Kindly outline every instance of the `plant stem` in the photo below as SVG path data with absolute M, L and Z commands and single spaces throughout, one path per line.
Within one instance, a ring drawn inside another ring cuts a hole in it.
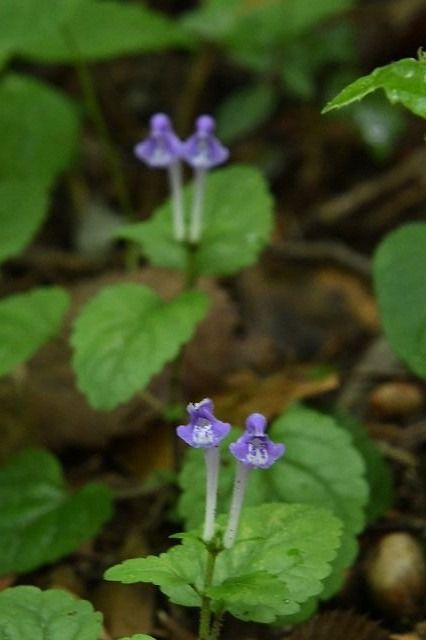
M 204 44 L 197 55 L 196 54 L 189 71 L 184 87 L 180 93 L 181 98 L 177 108 L 176 117 L 177 128 L 184 133 L 188 132 L 197 109 L 199 100 L 202 94 L 214 64 L 216 55 L 214 47 L 210 44 Z
M 192 244 L 198 244 L 201 236 L 203 220 L 204 200 L 205 187 L 206 169 L 194 169 L 194 190 L 190 224 L 189 235 L 189 242 Z
M 131 220 L 135 217 L 120 158 L 113 141 L 106 122 L 95 87 L 92 75 L 89 67 L 81 53 L 71 30 L 67 27 L 63 27 L 62 31 L 65 40 L 75 60 L 75 70 L 77 74 L 87 112 L 94 125 L 97 135 L 103 146 L 109 172 L 123 216 Z M 130 242 L 127 247 L 126 262 L 127 270 L 133 270 L 137 265 L 139 252 L 137 246 Z
M 209 640 L 217 640 L 219 639 L 219 635 L 222 627 L 224 614 L 222 613 L 217 613 L 214 617 L 213 623 L 211 627 L 211 631 L 210 638 Z
M 199 640 L 210 640 L 211 607 L 211 600 L 206 593 L 207 589 L 211 586 L 217 554 L 216 550 L 212 548 L 208 548 L 208 555 L 207 559 L 203 593 L 201 606 L 199 630 Z
M 114 186 L 123 214 L 130 218 L 134 217 L 126 184 L 119 157 L 111 136 L 96 92 L 94 82 L 89 67 L 80 52 L 78 46 L 72 33 L 69 28 L 64 27 L 63 29 L 67 43 L 75 59 L 75 68 L 80 84 L 82 90 L 86 108 L 93 123 L 100 140 L 102 141 L 108 164 L 110 173 Z
M 168 170 L 170 187 L 173 212 L 173 225 L 175 238 L 178 242 L 182 242 L 185 237 L 185 225 L 182 198 L 182 169 L 181 162 L 178 160 L 170 165 Z
M 229 512 L 229 517 L 226 531 L 224 537 L 224 547 L 229 548 L 233 546 L 237 535 L 240 516 L 243 503 L 247 478 L 250 470 L 244 463 L 238 462 L 231 504 Z
M 205 449 L 206 473 L 206 495 L 205 516 L 203 534 L 203 540 L 208 543 L 212 540 L 214 533 L 217 499 L 217 492 L 220 458 L 219 447 L 213 447 L 211 448 Z

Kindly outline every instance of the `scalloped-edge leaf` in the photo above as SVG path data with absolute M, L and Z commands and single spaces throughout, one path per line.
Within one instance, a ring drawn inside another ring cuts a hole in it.
M 59 287 L 41 287 L 28 292 L 13 295 L 0 301 L 0 375 L 4 375 L 12 370 L 16 366 L 29 359 L 46 341 L 57 333 L 69 305 L 69 296 L 65 290 Z
M 0 470 L 0 503 L 2 507 L 2 517 L 0 521 L 0 575 L 14 572 L 23 573 L 34 569 L 63 557 L 94 536 L 106 520 L 112 515 L 112 496 L 105 486 L 94 483 L 87 484 L 72 494 L 67 490 L 59 463 L 53 455 L 43 450 L 31 449 L 22 451 L 10 459 Z
M 333 99 L 327 103 L 322 112 L 326 113 L 332 110 L 341 108 L 361 99 L 379 89 L 383 89 L 387 97 L 391 103 L 400 103 L 416 115 L 426 118 L 426 61 L 422 59 L 418 60 L 410 58 L 406 58 L 375 69 L 371 73 L 356 80 L 346 87 Z
M 207 593 L 213 600 L 213 609 L 226 610 L 239 619 L 261 622 L 272 622 L 279 616 L 297 611 L 302 603 L 321 592 L 323 579 L 330 573 L 332 561 L 340 544 L 341 522 L 328 511 L 305 505 L 284 505 L 275 503 L 243 509 L 237 542 L 232 548 L 220 552 L 216 560 L 212 586 Z M 186 537 L 181 544 L 158 556 L 128 560 L 107 570 L 105 578 L 126 583 L 143 582 L 153 582 L 175 603 L 187 606 L 199 606 L 203 589 L 207 550 L 201 541 Z M 225 524 L 225 518 L 220 518 L 221 525 Z
M 426 223 L 411 223 L 403 226 L 386 236 L 375 252 L 373 266 L 374 283 L 379 305 L 380 316 L 386 336 L 393 350 L 418 376 L 426 379 Z
M 71 339 L 74 350 L 73 364 L 79 387 L 94 408 L 108 410 L 130 399 L 133 394 L 145 387 L 153 375 L 159 372 L 163 366 L 177 355 L 180 349 L 191 337 L 196 327 L 207 311 L 208 299 L 204 292 L 184 292 L 168 302 L 163 301 L 156 293 L 147 287 L 133 283 L 121 283 L 104 289 L 85 306 L 76 321 Z
M 99 640 L 102 629 L 102 614 L 94 611 L 92 606 L 88 601 L 78 599 L 69 593 L 58 589 L 51 589 L 43 591 L 33 586 L 17 586 L 5 590 L 0 593 L 0 637 L 5 640 L 41 640 L 45 638 L 51 640 Z
M 267 184 L 260 171 L 252 167 L 242 165 L 221 169 L 208 176 L 207 180 L 204 211 L 204 228 L 200 245 L 194 257 L 194 271 L 199 275 L 221 276 L 230 275 L 253 263 L 269 240 L 272 229 L 272 201 Z M 143 252 L 154 265 L 185 270 L 188 258 L 185 247 L 175 241 L 173 236 L 171 203 L 168 201 L 156 210 L 150 220 L 122 227 L 117 234 L 121 238 L 131 240 L 140 245 Z M 191 207 L 193 189 L 191 184 L 184 189 L 184 207 L 189 211 Z

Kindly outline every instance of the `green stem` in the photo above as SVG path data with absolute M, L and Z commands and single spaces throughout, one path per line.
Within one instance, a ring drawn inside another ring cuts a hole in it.
M 199 640 L 210 640 L 211 609 L 211 599 L 206 593 L 207 589 L 211 586 L 212 582 L 217 554 L 216 550 L 212 548 L 208 548 L 208 554 L 206 568 L 201 606 L 199 630 Z
M 198 248 L 198 243 L 186 243 L 186 266 L 185 270 L 184 291 L 189 291 L 195 288 L 198 276 L 196 270 L 196 260 Z
M 214 65 L 216 55 L 213 46 L 206 43 L 195 57 L 190 68 L 184 87 L 180 93 L 181 99 L 178 105 L 175 119 L 178 129 L 184 133 L 190 130 L 192 121 L 194 117 L 202 94 L 210 74 Z
M 109 130 L 96 91 L 92 75 L 89 67 L 81 54 L 77 43 L 71 30 L 67 27 L 63 27 L 64 38 L 75 60 L 75 68 L 83 95 L 86 109 L 93 123 L 98 137 L 102 143 L 109 171 L 116 196 L 123 214 L 126 218 L 133 220 L 135 216 L 120 159 Z M 133 269 L 137 266 L 138 258 L 138 250 L 135 244 L 129 242 L 126 259 L 126 263 L 129 270 Z
M 223 622 L 223 617 L 224 615 L 222 611 L 221 613 L 219 613 L 215 614 L 212 626 L 211 627 L 211 632 L 209 640 L 218 640 L 222 626 Z

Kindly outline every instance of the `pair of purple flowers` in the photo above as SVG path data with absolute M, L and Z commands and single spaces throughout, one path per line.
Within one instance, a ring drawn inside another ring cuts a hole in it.
M 237 469 L 227 528 L 224 535 L 224 546 L 229 549 L 235 542 L 248 474 L 250 470 L 257 468 L 266 469 L 285 453 L 285 445 L 272 442 L 265 432 L 267 420 L 261 413 L 253 413 L 246 419 L 246 431 L 237 441 L 230 444 L 229 448 L 231 453 L 237 459 Z M 206 507 L 203 538 L 207 542 L 211 541 L 214 535 L 219 467 L 219 444 L 229 433 L 231 425 L 218 420 L 213 413 L 213 402 L 209 399 L 205 399 L 199 403 L 189 404 L 187 408 L 190 419 L 189 424 L 177 427 L 177 435 L 189 445 L 195 448 L 201 448 L 205 450 L 207 473 Z
M 197 118 L 194 133 L 185 141 L 180 140 L 174 131 L 170 118 L 165 114 L 159 113 L 152 116 L 150 122 L 150 131 L 148 137 L 135 146 L 135 154 L 139 159 L 152 168 L 163 168 L 168 170 L 173 211 L 174 236 L 176 240 L 189 242 L 196 245 L 200 240 L 202 229 L 202 219 L 206 172 L 226 161 L 229 156 L 229 152 L 214 135 L 215 121 L 210 115 L 203 115 Z M 186 162 L 194 169 L 194 191 L 190 223 L 186 223 L 182 199 L 182 161 Z

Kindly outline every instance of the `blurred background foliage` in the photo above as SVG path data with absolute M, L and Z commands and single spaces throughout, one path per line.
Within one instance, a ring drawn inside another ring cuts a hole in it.
M 100 241 L 90 237 L 91 219 L 103 238 L 115 226 L 115 213 L 134 218 L 136 209 L 146 215 L 161 197 L 158 177 L 149 180 L 132 159 L 131 146 L 143 133 L 150 113 L 161 110 L 171 114 L 181 135 L 188 135 L 195 114 L 208 111 L 217 117 L 219 134 L 231 145 L 234 159 L 257 163 L 275 183 L 278 195 L 293 201 L 302 214 L 311 198 L 342 189 L 355 173 L 364 174 L 368 168 L 388 163 L 398 152 L 398 145 L 407 141 L 407 116 L 378 94 L 334 117 L 320 118 L 320 107 L 339 89 L 366 70 L 404 54 L 414 55 L 418 42 L 414 39 L 423 3 L 382 1 L 326 0 L 316 3 L 306 0 L 207 0 L 201 3 L 164 1 L 142 2 L 103 0 L 21 0 L 3 0 L 0 7 L 0 58 L 2 69 L 0 88 L 0 189 L 6 196 L 0 200 L 0 216 L 6 221 L 12 202 L 21 237 L 6 249 L 7 257 L 19 254 L 43 223 L 51 205 L 61 223 L 59 242 L 69 244 L 77 239 L 81 249 L 96 249 Z M 61 186 L 59 207 L 55 198 L 59 177 Z M 336 145 L 334 159 L 328 156 L 329 146 Z M 292 191 L 295 184 L 299 190 L 299 203 Z M 353 163 L 354 151 L 360 162 Z

